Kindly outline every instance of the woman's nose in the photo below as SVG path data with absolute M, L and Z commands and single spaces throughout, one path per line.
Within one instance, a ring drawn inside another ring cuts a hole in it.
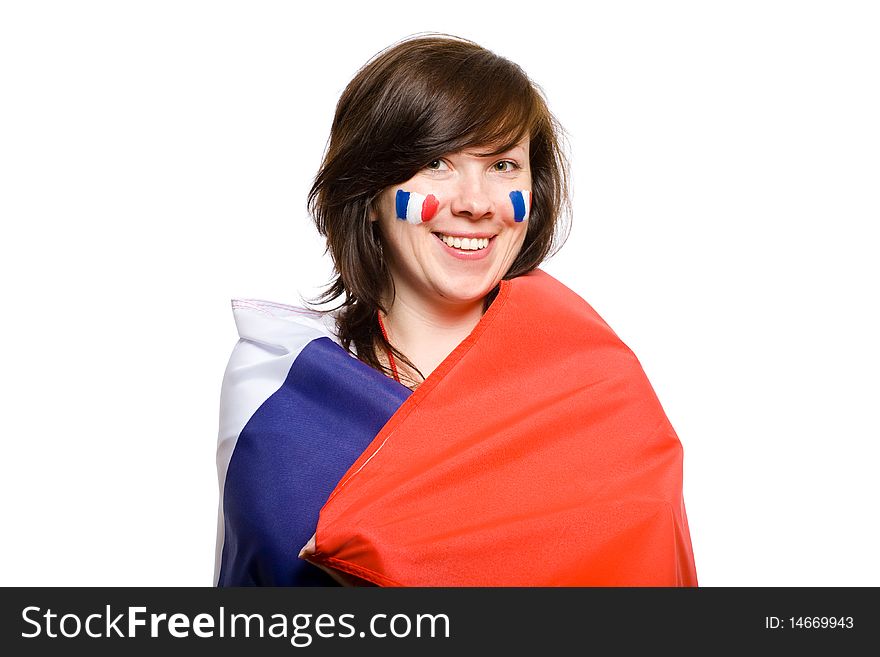
M 467 176 L 460 179 L 454 190 L 451 205 L 451 210 L 454 215 L 461 216 L 474 220 L 492 216 L 494 212 L 494 204 L 486 182 L 479 176 Z

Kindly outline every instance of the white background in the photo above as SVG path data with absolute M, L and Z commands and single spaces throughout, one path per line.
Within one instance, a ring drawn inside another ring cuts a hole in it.
M 294 304 L 329 281 L 330 265 L 305 210 L 305 195 L 322 157 L 336 100 L 357 69 L 379 50 L 415 32 L 442 31 L 470 38 L 520 64 L 542 89 L 569 134 L 575 215 L 570 241 L 544 268 L 586 298 L 638 355 L 685 447 L 685 497 L 701 585 L 880 585 L 878 379 L 877 230 L 880 213 L 880 24 L 875 2 L 359 2 L 4 2 L 0 11 L 0 191 L 3 363 L 0 583 L 7 585 L 210 585 L 213 571 L 217 489 L 214 461 L 220 383 L 236 335 L 229 299 L 249 296 Z

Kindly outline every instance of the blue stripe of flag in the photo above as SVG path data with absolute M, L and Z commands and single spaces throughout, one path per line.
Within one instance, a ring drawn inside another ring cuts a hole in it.
M 342 477 L 412 391 L 355 358 L 325 336 L 308 343 L 294 361 L 281 388 L 268 398 L 247 422 L 238 439 L 229 464 L 224 491 L 225 533 L 218 586 L 331 586 L 336 584 L 328 575 L 311 564 L 297 558 L 298 550 L 309 540 L 317 525 L 320 510 Z
M 403 190 L 398 190 L 396 196 L 396 213 L 398 218 L 405 220 L 407 219 L 407 210 L 410 197 L 410 193 Z
M 518 190 L 514 191 L 511 191 L 509 195 L 514 208 L 514 218 L 516 222 L 522 222 L 526 214 L 526 210 L 525 203 L 522 192 Z

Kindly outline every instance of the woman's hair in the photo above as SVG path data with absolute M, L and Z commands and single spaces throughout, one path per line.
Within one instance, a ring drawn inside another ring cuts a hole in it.
M 568 164 L 562 148 L 563 130 L 548 109 L 541 92 L 518 65 L 471 42 L 451 35 L 433 35 L 410 37 L 380 52 L 358 71 L 339 98 L 325 156 L 308 196 L 308 208 L 333 260 L 336 273 L 328 289 L 312 303 L 326 303 L 341 298 L 336 317 L 337 332 L 343 347 L 377 370 L 388 373 L 375 351 L 380 345 L 418 372 L 414 365 L 385 339 L 378 324 L 377 310 L 388 313 L 381 300 L 385 292 L 395 288 L 383 257 L 378 222 L 370 222 L 371 208 L 382 190 L 410 179 L 429 162 L 441 156 L 468 148 L 491 147 L 491 155 L 503 153 L 529 135 L 532 202 L 524 245 L 504 277 L 510 279 L 533 270 L 560 248 L 568 234 L 568 224 L 560 219 L 569 215 Z M 497 293 L 497 287 L 485 298 L 486 309 Z

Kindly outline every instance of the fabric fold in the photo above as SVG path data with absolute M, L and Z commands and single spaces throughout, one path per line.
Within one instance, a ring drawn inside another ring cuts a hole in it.
M 217 458 L 220 493 L 215 581 L 219 586 L 282 586 L 335 585 L 335 581 L 325 572 L 298 558 L 298 551 L 313 534 L 320 508 L 337 482 L 411 391 L 356 359 L 342 348 L 332 330 L 332 317 L 269 301 L 233 299 L 233 311 L 240 338 L 229 360 L 221 390 L 219 440 Z
M 502 283 L 499 294 L 470 336 L 403 402 L 339 481 L 321 510 L 313 563 L 334 568 L 376 584 L 391 586 L 697 586 L 697 579 L 682 492 L 682 447 L 635 355 L 584 300 L 541 269 Z

